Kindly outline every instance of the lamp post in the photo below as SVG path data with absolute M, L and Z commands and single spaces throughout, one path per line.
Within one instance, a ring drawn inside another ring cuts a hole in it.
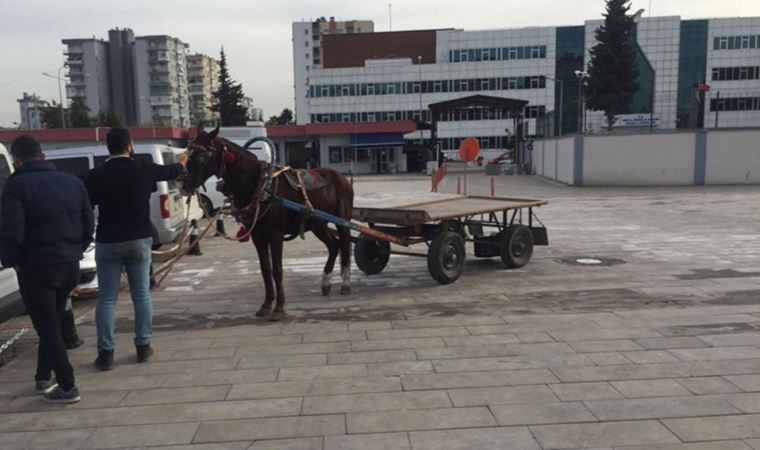
M 56 76 L 51 75 L 45 72 L 42 73 L 42 75 L 50 78 L 56 79 L 58 82 L 59 97 L 61 117 L 62 124 L 62 128 L 66 128 L 63 100 L 61 82 L 63 80 L 61 77 L 61 70 L 66 67 L 66 63 L 58 69 L 58 75 Z
M 584 112 L 583 101 L 583 86 L 584 80 L 588 78 L 589 76 L 588 72 L 576 70 L 575 73 L 578 85 L 577 89 L 578 89 L 577 103 L 578 113 L 578 134 L 584 134 L 583 121 Z
M 564 91 L 563 84 L 564 86 L 563 80 L 556 79 L 548 76 L 544 76 L 545 78 L 553 81 L 559 84 L 560 91 L 559 106 L 560 111 L 559 112 L 559 131 L 558 135 L 562 137 L 563 129 L 563 104 L 564 106 L 563 99 L 563 89 Z

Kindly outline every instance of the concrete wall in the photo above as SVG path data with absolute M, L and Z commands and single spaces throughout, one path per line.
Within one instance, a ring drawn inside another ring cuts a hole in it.
M 589 186 L 597 185 L 618 186 L 656 186 L 730 184 L 760 184 L 760 129 L 742 130 L 714 130 L 698 132 L 645 134 L 606 136 L 571 136 L 559 139 L 538 140 L 534 142 L 534 167 L 535 174 L 570 185 Z
M 695 153 L 695 133 L 676 133 L 674 134 L 663 134 L 616 136 L 600 136 L 586 137 L 584 141 L 583 158 L 583 185 L 689 185 L 694 183 Z
M 557 140 L 556 147 L 556 180 L 568 184 L 574 184 L 575 152 L 575 136 L 561 138 Z
M 705 184 L 760 184 L 760 132 L 753 130 L 740 130 L 738 131 L 712 131 L 707 134 L 707 145 L 705 171 Z

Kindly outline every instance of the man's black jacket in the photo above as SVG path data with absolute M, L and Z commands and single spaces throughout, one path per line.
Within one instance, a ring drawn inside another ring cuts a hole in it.
M 105 164 L 90 171 L 86 183 L 92 205 L 99 207 L 96 241 L 103 243 L 116 243 L 152 237 L 149 204 L 151 193 L 156 190 L 156 182 L 176 179 L 185 172 L 181 164 L 162 165 L 146 162 L 141 162 L 125 156 L 111 157 Z
M 56 170 L 51 162 L 34 160 L 24 163 L 6 182 L 2 194 L 0 218 L 0 259 L 5 267 L 17 266 L 28 267 L 79 261 L 93 237 L 94 225 L 93 211 L 84 185 L 76 176 Z

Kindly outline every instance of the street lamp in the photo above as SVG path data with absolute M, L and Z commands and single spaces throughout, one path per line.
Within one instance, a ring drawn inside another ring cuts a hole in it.
M 44 76 L 58 80 L 59 99 L 60 105 L 62 128 L 66 128 L 63 100 L 61 82 L 63 80 L 61 77 L 61 70 L 65 68 L 66 64 L 64 63 L 58 70 L 57 77 L 44 72 L 41 74 Z
M 562 136 L 563 130 L 563 104 L 564 106 L 563 99 L 563 80 L 556 79 L 548 76 L 543 76 L 547 79 L 554 81 L 555 83 L 559 83 L 560 90 L 559 109 L 560 109 L 559 114 L 559 136 Z
M 589 78 L 589 74 L 585 71 L 577 70 L 574 72 L 578 83 L 578 94 L 577 100 L 578 116 L 578 134 L 584 134 L 583 125 L 583 117 L 584 113 L 583 100 L 583 84 L 585 79 Z

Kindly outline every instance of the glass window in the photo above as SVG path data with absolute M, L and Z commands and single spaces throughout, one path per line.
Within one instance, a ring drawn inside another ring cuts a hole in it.
M 540 56 L 540 48 L 536 46 L 535 46 L 531 48 L 531 58 L 536 59 L 538 59 Z
M 342 161 L 342 148 L 337 146 L 330 146 L 329 149 L 329 162 L 334 164 L 337 163 L 341 163 Z
M 519 59 L 524 59 L 525 57 L 525 48 L 523 47 L 517 47 L 516 49 L 514 48 L 510 49 L 511 51 L 514 50 L 516 54 L 516 58 Z
M 509 48 L 509 59 L 517 59 L 517 49 L 518 48 L 513 47 Z
M 512 77 L 513 78 L 508 78 L 508 89 L 517 89 L 518 87 L 517 79 Z
M 501 59 L 504 60 L 508 60 L 509 58 L 509 48 L 502 48 L 500 49 L 501 53 Z
M 368 150 L 364 149 L 357 148 L 356 150 L 355 148 L 355 153 L 356 161 L 362 163 L 368 162 L 369 160 L 369 154 Z
M 476 61 L 475 56 L 475 49 L 468 49 L 467 52 L 469 61 Z
M 372 83 L 368 83 L 370 84 L 366 84 L 366 94 L 369 95 L 375 95 L 375 85 Z
M 433 82 L 433 91 L 436 93 L 442 92 L 442 88 L 441 81 L 439 80 L 437 80 Z
M 718 50 L 720 47 L 720 40 L 717 36 L 716 38 L 715 36 L 713 46 L 713 50 Z
M 712 71 L 712 80 L 719 80 L 720 73 L 720 69 L 718 68 L 713 68 Z
M 52 159 L 51 161 L 58 170 L 72 174 L 82 179 L 86 177 L 90 170 L 89 159 L 86 157 L 73 157 L 69 158 Z
M 728 38 L 726 37 L 721 37 L 720 40 L 720 49 L 723 50 L 728 49 Z
M 750 36 L 741 36 L 741 47 L 742 49 L 746 49 L 749 48 L 750 39 Z
M 351 147 L 345 146 L 347 147 L 342 147 L 342 152 L 343 162 L 347 162 L 346 163 L 350 162 L 354 160 L 354 149 Z
M 540 58 L 546 58 L 547 51 L 547 47 L 544 45 L 545 46 L 540 46 Z

